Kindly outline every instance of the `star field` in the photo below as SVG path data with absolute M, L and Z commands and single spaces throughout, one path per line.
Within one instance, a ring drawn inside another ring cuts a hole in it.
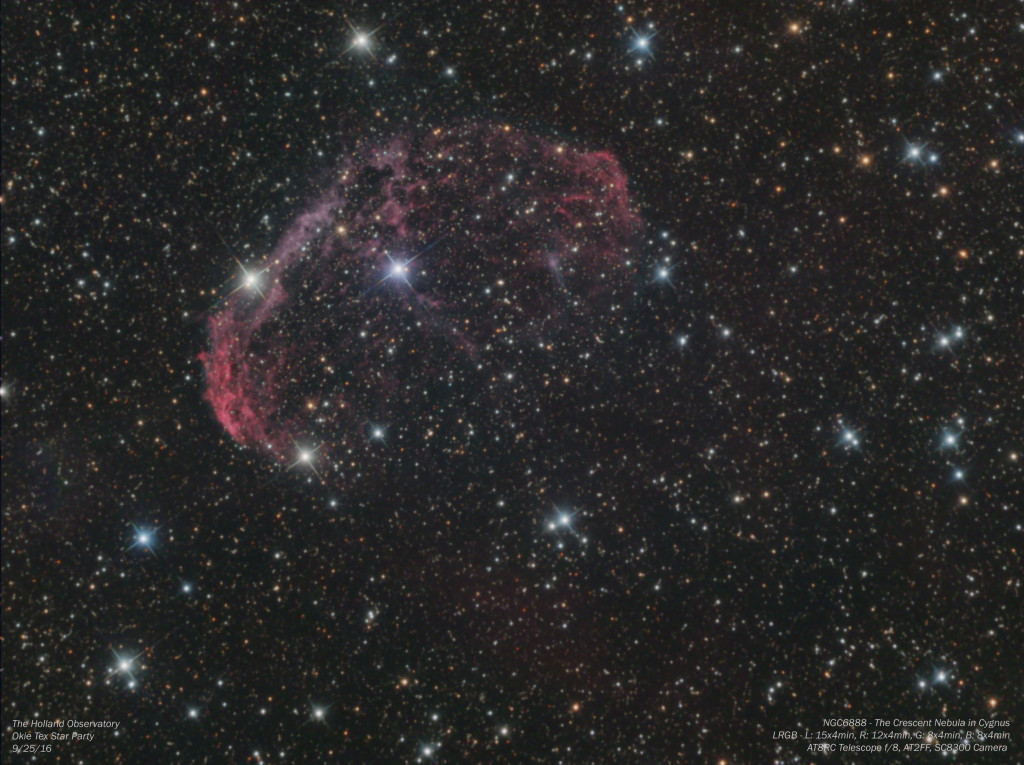
M 1008 724 L 1008 754 L 916 752 L 888 762 L 1016 762 L 1021 741 L 1024 402 L 1024 16 L 1020 4 L 829 2 L 771 3 L 30 3 L 10 0 L 3 9 L 2 611 L 4 760 L 62 763 L 787 763 L 868 761 L 862 755 L 814 753 L 774 732 L 820 730 L 824 718 L 976 719 Z M 12 753 L 14 720 L 119 720 L 119 728 L 39 754 Z

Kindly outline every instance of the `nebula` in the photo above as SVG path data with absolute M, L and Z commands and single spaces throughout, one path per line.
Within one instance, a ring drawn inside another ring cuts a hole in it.
M 208 321 L 209 347 L 201 356 L 206 374 L 205 397 L 230 438 L 281 463 L 293 462 L 300 444 L 321 448 L 318 458 L 341 464 L 372 436 L 373 424 L 429 412 L 437 381 L 455 365 L 474 370 L 489 365 L 512 366 L 524 347 L 593 331 L 629 297 L 635 275 L 629 259 L 641 226 L 627 192 L 627 179 L 618 161 L 608 152 L 589 152 L 501 125 L 470 124 L 399 135 L 386 144 L 366 147 L 347 159 L 331 177 L 329 187 L 293 221 L 262 264 L 249 264 L 245 282 L 221 302 Z

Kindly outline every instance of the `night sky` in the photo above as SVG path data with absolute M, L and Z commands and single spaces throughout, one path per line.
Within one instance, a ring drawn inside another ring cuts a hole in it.
M 1024 5 L 1018 2 L 678 2 L 84 3 L 3 2 L 2 11 L 2 573 L 4 763 L 715 763 L 1020 762 L 1024 635 Z M 1004 753 L 819 754 L 802 737 L 826 730 L 863 730 L 858 719 L 1007 722 Z M 14 753 L 16 720 L 119 721 L 87 741 L 53 741 L 51 752 Z

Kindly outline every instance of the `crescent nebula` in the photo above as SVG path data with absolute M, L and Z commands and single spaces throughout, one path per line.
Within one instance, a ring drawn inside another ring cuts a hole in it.
M 409 422 L 430 410 L 438 378 L 454 364 L 484 375 L 492 368 L 513 369 L 528 350 L 553 339 L 564 343 L 584 332 L 593 336 L 633 291 L 635 274 L 629 258 L 640 228 L 620 162 L 606 151 L 586 151 L 501 125 L 469 124 L 399 135 L 387 143 L 364 148 L 341 164 L 318 199 L 292 222 L 263 264 L 250 270 L 241 287 L 224 299 L 208 320 L 209 347 L 201 356 L 206 375 L 205 398 L 230 438 L 278 463 L 293 463 L 300 448 L 317 448 L 317 462 L 332 465 L 343 483 L 359 472 L 367 441 L 387 436 L 372 423 Z

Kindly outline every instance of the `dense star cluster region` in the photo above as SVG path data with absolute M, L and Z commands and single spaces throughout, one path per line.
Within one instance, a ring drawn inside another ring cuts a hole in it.
M 5 0 L 2 13 L 2 710 L 4 763 L 708 763 L 1019 762 L 1022 743 L 1024 514 L 1024 9 L 1019 3 L 899 2 L 352 2 L 34 3 Z M 921 750 L 875 753 L 812 747 L 855 743 L 876 731 Z M 88 733 L 93 738 L 36 739 L 35 732 Z
M 383 421 L 413 425 L 389 428 L 397 441 L 414 440 L 414 433 L 430 426 L 455 374 L 469 378 L 497 373 L 508 378 L 525 365 L 534 348 L 569 344 L 581 333 L 605 333 L 633 285 L 629 246 L 637 228 L 620 166 L 607 153 L 585 153 L 498 126 L 465 126 L 452 130 L 439 128 L 420 138 L 400 137 L 343 166 L 329 190 L 293 224 L 264 265 L 244 267 L 240 282 L 210 322 L 211 351 L 203 356 L 208 380 L 206 396 L 221 423 L 237 442 L 266 451 L 277 461 L 314 463 L 312 441 L 339 474 L 358 470 L 351 458 L 370 441 L 385 441 Z M 460 360 L 474 364 L 478 373 L 461 369 Z

